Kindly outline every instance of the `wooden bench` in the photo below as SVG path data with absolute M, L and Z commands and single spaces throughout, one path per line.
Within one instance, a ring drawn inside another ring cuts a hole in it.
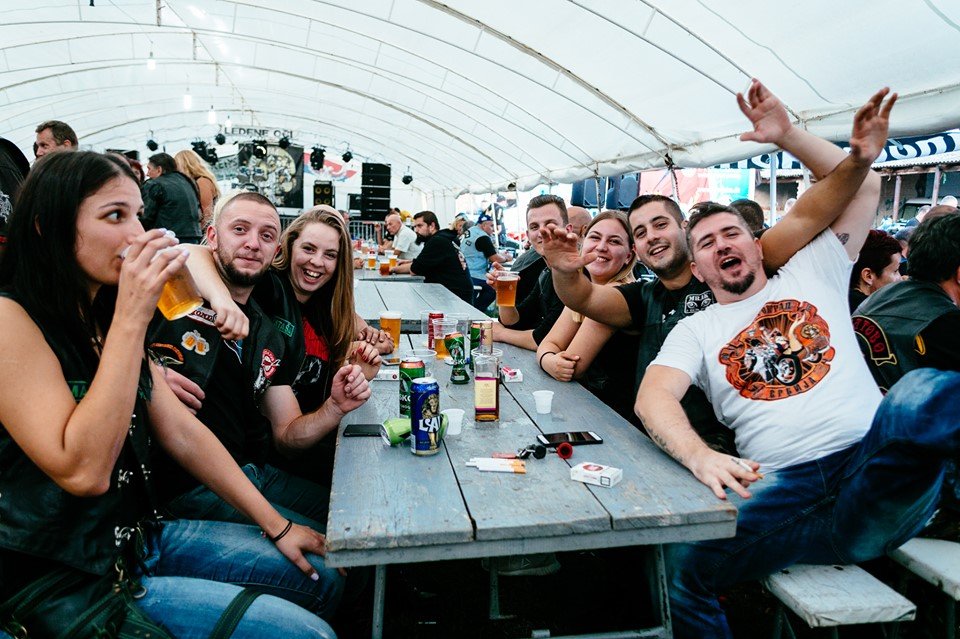
M 892 559 L 904 566 L 907 570 L 941 590 L 946 596 L 944 617 L 946 626 L 945 637 L 952 639 L 956 636 L 956 603 L 960 598 L 960 543 L 935 539 L 915 538 L 889 554 Z
M 898 593 L 862 569 L 856 566 L 820 565 L 798 565 L 782 570 L 766 578 L 765 585 L 780 601 L 774 631 L 774 638 L 779 639 L 785 621 L 792 637 L 794 633 L 784 610 L 784 605 L 796 614 L 812 628 L 824 627 L 830 629 L 830 636 L 838 637 L 838 626 L 871 623 L 897 623 L 901 621 L 914 620 L 916 612 L 915 605 Z M 896 636 L 897 628 L 894 624 L 892 636 Z

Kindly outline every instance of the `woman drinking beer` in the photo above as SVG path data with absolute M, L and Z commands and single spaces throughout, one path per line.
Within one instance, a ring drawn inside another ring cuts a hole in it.
M 633 386 L 638 345 L 638 336 L 591 320 L 564 308 L 560 317 L 538 347 L 537 357 L 542 369 L 559 381 L 577 380 L 600 399 L 628 420 L 638 423 L 633 411 Z M 632 271 L 636 258 L 633 251 L 629 224 L 625 215 L 616 211 L 604 211 L 595 217 L 587 227 L 580 253 L 596 252 L 598 258 L 584 268 L 594 283 L 614 286 L 635 280 Z
M 144 613 L 176 637 L 208 636 L 241 588 L 231 583 L 243 583 L 315 608 L 336 597 L 333 584 L 308 562 L 304 552 L 322 553 L 324 540 L 317 532 L 285 521 L 253 487 L 218 440 L 181 405 L 144 353 L 144 337 L 164 283 L 184 266 L 186 256 L 181 250 L 165 250 L 176 243 L 160 229 L 144 232 L 138 217 L 143 206 L 137 181 L 126 162 L 95 152 L 49 154 L 35 165 L 24 184 L 9 226 L 9 244 L 0 269 L 0 347 L 6 360 L 0 370 L 0 575 L 0 628 L 15 636 L 56 637 L 73 624 L 75 636 L 114 637 L 121 619 L 90 621 L 86 618 L 127 593 L 116 615 L 130 619 Z M 153 499 L 156 477 L 150 468 L 152 442 L 158 443 L 181 465 L 246 514 L 260 527 L 213 522 L 159 520 Z M 233 637 L 291 636 L 333 637 L 325 622 L 293 603 L 268 595 L 255 600 L 239 622 Z M 43 579 L 46 589 L 32 587 Z

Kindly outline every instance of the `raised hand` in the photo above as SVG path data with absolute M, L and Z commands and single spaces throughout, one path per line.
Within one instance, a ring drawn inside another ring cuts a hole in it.
M 485 279 L 487 284 L 492 288 L 496 288 L 496 282 L 498 275 L 498 273 L 505 270 L 499 263 L 494 263 L 489 271 L 485 275 Z
M 123 261 L 120 272 L 115 315 L 121 317 L 136 318 L 136 321 L 146 323 L 152 319 L 164 283 L 186 263 L 188 253 L 181 249 L 165 250 L 174 246 L 177 242 L 159 229 L 153 229 L 137 236 L 130 236 L 128 247 L 122 255 Z
M 597 255 L 594 251 L 581 256 L 578 247 L 578 235 L 568 232 L 565 228 L 549 225 L 540 231 L 543 253 L 549 267 L 562 273 L 575 273 L 596 259 Z
M 885 87 L 872 96 L 869 101 L 858 110 L 854 118 L 853 128 L 850 140 L 851 155 L 859 164 L 870 165 L 875 161 L 885 146 L 889 131 L 889 115 L 899 95 L 893 93 L 884 103 L 884 99 L 889 93 L 889 88 Z
M 212 297 L 208 301 L 212 310 L 216 313 L 215 325 L 224 339 L 229 340 L 236 340 L 243 339 L 249 334 L 249 319 L 229 295 Z
M 760 143 L 771 143 L 780 145 L 780 141 L 792 128 L 792 124 L 785 108 L 778 98 L 773 94 L 757 79 L 753 79 L 746 97 L 742 93 L 737 93 L 737 101 L 741 111 L 750 121 L 754 127 L 753 131 L 744 133 L 739 137 L 743 141 L 752 141 Z

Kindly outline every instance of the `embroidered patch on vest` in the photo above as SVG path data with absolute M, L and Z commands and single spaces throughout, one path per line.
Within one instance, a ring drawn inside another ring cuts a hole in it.
M 187 316 L 192 320 L 212 326 L 215 326 L 216 313 L 211 309 L 201 306 L 191 312 Z
M 893 354 L 887 337 L 879 324 L 867 317 L 861 316 L 854 316 L 852 320 L 855 333 L 868 346 L 870 359 L 877 366 L 885 364 L 897 365 L 897 357 Z
M 282 318 L 278 317 L 274 317 L 273 322 L 275 326 L 279 332 L 288 337 L 293 337 L 295 328 L 292 323 Z
M 191 350 L 202 356 L 209 352 L 210 347 L 208 341 L 200 335 L 199 331 L 189 331 L 184 333 L 181 339 L 181 344 L 186 350 Z

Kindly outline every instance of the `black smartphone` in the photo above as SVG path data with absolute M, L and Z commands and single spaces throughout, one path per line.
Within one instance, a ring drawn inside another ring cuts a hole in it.
M 346 437 L 380 437 L 382 425 L 374 423 L 358 423 L 356 424 L 350 424 L 345 427 L 343 434 Z
M 542 434 L 537 436 L 537 440 L 542 444 L 546 446 L 554 447 L 562 443 L 568 443 L 572 445 L 582 445 L 603 444 L 603 439 L 594 432 L 590 431 L 581 431 L 577 432 L 565 432 Z

